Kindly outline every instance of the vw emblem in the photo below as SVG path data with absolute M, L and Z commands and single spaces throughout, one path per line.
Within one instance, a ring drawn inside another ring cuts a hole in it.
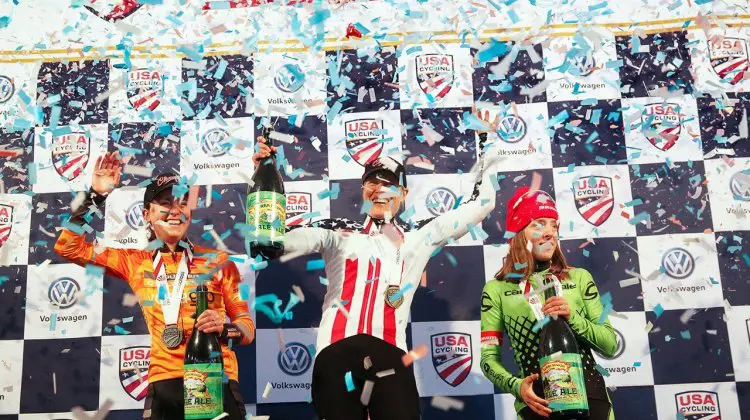
M 498 132 L 502 140 L 508 143 L 516 143 L 520 141 L 525 137 L 526 131 L 526 124 L 524 120 L 514 115 L 508 115 L 501 118 L 498 125 Z
M 53 281 L 48 290 L 48 296 L 51 303 L 61 309 L 66 309 L 71 307 L 77 303 L 77 295 L 80 291 L 80 286 L 73 278 L 64 277 Z
M 212 128 L 203 135 L 202 142 L 202 147 L 203 151 L 213 157 L 217 157 L 225 155 L 231 147 L 231 143 L 228 142 L 230 136 L 228 132 L 221 128 Z
M 669 250 L 665 253 L 662 259 L 662 266 L 668 276 L 677 279 L 684 279 L 690 276 L 694 270 L 694 258 L 688 251 L 682 248 L 677 247 Z
M 299 65 L 290 63 L 282 66 L 276 73 L 274 80 L 276 87 L 283 92 L 288 93 L 292 93 L 298 91 L 304 84 L 304 75 Z
M 144 207 L 143 201 L 137 201 L 130 206 L 127 210 L 125 219 L 128 226 L 133 230 L 137 230 L 145 226 L 145 221 L 143 217 L 143 213 Z
M 443 214 L 454 208 L 457 199 L 454 193 L 450 190 L 444 187 L 437 187 L 428 194 L 426 198 L 426 205 L 429 212 L 434 216 L 438 216 Z
M 746 171 L 741 171 L 736 173 L 731 177 L 730 182 L 730 189 L 732 193 L 734 199 L 744 201 L 750 201 L 750 170 Z
M 287 343 L 286 347 L 278 353 L 278 364 L 282 371 L 291 376 L 298 376 L 304 374 L 309 369 L 312 364 L 312 359 L 309 351 L 307 347 L 300 343 L 293 342 L 291 343 Z
M 4 103 L 10 100 L 15 92 L 15 87 L 12 79 L 4 75 L 0 75 L 0 104 Z

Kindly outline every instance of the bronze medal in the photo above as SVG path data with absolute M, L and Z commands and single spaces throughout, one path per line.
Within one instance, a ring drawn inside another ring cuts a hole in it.
M 399 308 L 403 302 L 403 295 L 400 291 L 399 286 L 395 285 L 389 285 L 384 294 L 386 304 L 391 307 L 395 309 Z
M 166 325 L 163 331 L 162 336 L 162 341 L 168 349 L 174 349 L 179 347 L 183 340 L 183 331 L 176 325 L 172 324 L 170 325 Z

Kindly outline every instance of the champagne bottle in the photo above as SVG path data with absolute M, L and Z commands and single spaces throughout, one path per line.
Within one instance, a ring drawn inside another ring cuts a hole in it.
M 198 420 L 209 420 L 223 413 L 223 360 L 220 344 L 216 333 L 206 333 L 194 328 L 186 347 L 184 362 L 184 375 L 183 379 L 185 419 Z M 199 285 L 196 290 L 197 299 L 196 314 L 196 320 L 208 307 L 208 288 L 204 285 Z
M 247 202 L 247 223 L 250 227 L 250 231 L 246 239 L 246 250 L 253 259 L 259 254 L 266 259 L 272 259 L 280 257 L 284 250 L 284 236 L 286 228 L 286 201 L 283 181 L 277 166 L 275 153 L 273 153 L 259 162 L 252 179 L 253 183 L 248 189 Z M 270 127 L 265 127 L 262 134 L 269 148 L 272 144 L 270 137 Z
M 549 402 L 549 407 L 552 411 L 549 418 L 557 420 L 589 419 L 588 402 L 584 377 L 582 360 L 574 334 L 566 320 L 560 316 L 556 319 L 552 318 L 541 328 L 539 350 L 539 361 L 544 398 Z M 545 290 L 545 300 L 557 295 L 553 286 Z M 544 285 L 554 281 L 554 275 L 547 274 L 544 279 Z

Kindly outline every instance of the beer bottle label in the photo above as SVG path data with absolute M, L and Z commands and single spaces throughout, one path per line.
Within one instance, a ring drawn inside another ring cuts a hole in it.
M 265 243 L 276 242 L 283 243 L 286 226 L 286 198 L 284 194 L 267 191 L 257 191 L 249 194 L 247 198 L 247 224 L 255 228 L 253 233 L 254 239 L 261 243 Z
M 222 385 L 223 373 L 222 365 L 219 363 L 204 363 L 202 364 L 191 364 L 185 365 L 184 375 L 183 379 L 184 383 L 184 409 L 185 419 L 203 419 L 216 417 L 224 412 L 223 407 L 223 389 Z
M 554 412 L 570 410 L 588 410 L 588 403 L 583 373 L 583 368 L 580 353 L 557 353 L 554 358 L 548 356 L 540 358 L 541 375 L 545 399 L 549 402 L 549 406 Z

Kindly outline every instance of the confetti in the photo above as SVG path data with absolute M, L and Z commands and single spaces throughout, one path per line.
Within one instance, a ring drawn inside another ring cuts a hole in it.
M 366 380 L 364 384 L 362 392 L 360 396 L 360 402 L 365 406 L 369 405 L 369 403 L 374 385 L 374 381 Z
M 460 400 L 453 398 L 438 396 L 434 396 L 431 401 L 431 405 L 436 408 L 446 411 L 453 409 L 461 411 L 464 407 L 464 402 Z
M 386 370 L 380 371 L 376 373 L 376 375 L 379 379 L 380 378 L 388 376 L 396 374 L 394 369 L 388 369 Z
M 406 367 L 410 366 L 414 362 L 424 357 L 428 354 L 428 349 L 425 344 L 421 344 L 407 353 L 402 356 L 402 362 Z
M 272 388 L 272 386 L 270 382 L 267 382 L 267 383 L 262 394 L 262 398 L 265 399 L 267 399 L 270 392 Z
M 355 386 L 352 377 L 352 373 L 351 371 L 347 371 L 344 378 L 346 384 L 347 392 L 351 392 L 355 390 Z

